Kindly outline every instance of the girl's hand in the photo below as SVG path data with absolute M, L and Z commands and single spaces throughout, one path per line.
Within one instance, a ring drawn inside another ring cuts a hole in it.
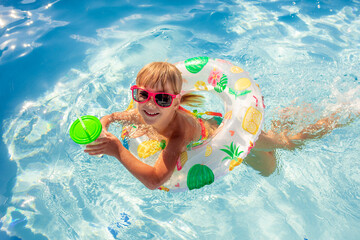
M 95 155 L 106 154 L 110 156 L 118 157 L 119 155 L 119 151 L 121 144 L 120 140 L 112 134 L 106 131 L 103 131 L 102 134 L 103 136 L 99 138 L 95 141 L 96 145 L 87 145 L 85 150 L 83 151 L 91 155 Z

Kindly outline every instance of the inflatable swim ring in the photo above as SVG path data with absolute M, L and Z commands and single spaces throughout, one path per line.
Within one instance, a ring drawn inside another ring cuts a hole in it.
M 225 111 L 225 115 L 209 112 L 195 114 L 201 119 L 202 114 L 215 115 L 219 118 L 221 123 L 213 137 L 209 139 L 197 146 L 196 145 L 181 154 L 178 160 L 176 169 L 170 179 L 160 187 L 161 190 L 170 191 L 176 191 L 198 189 L 213 182 L 239 166 L 253 147 L 261 131 L 264 120 L 264 101 L 259 87 L 242 68 L 238 67 L 227 61 L 219 59 L 214 59 L 207 57 L 196 57 L 175 64 L 177 68 L 181 71 L 184 81 L 182 89 L 184 93 L 191 91 L 209 91 L 222 99 Z M 121 138 L 124 145 L 126 147 L 141 160 L 151 165 L 155 163 L 158 155 L 165 146 L 165 142 L 160 142 L 143 137 L 132 139 L 127 137 L 129 129 L 123 129 Z M 152 160 L 148 160 L 149 156 L 154 156 Z

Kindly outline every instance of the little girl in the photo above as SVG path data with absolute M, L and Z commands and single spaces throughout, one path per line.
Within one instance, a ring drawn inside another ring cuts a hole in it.
M 173 173 L 180 154 L 195 143 L 200 144 L 206 139 L 214 135 L 219 123 L 213 119 L 208 120 L 195 118 L 192 114 L 185 110 L 181 105 L 198 106 L 202 104 L 203 97 L 194 93 L 180 94 L 183 81 L 180 71 L 172 64 L 165 62 L 153 62 L 141 69 L 136 78 L 136 85 L 131 87 L 132 97 L 137 104 L 137 108 L 122 112 L 116 112 L 101 118 L 105 136 L 97 140 L 98 145 L 88 145 L 84 151 L 91 155 L 106 154 L 117 158 L 128 170 L 149 189 L 156 189 L 169 179 Z M 255 146 L 244 162 L 266 176 L 270 175 L 276 169 L 276 160 L 274 154 L 275 149 L 292 149 L 303 144 L 302 140 L 320 137 L 336 127 L 337 118 L 332 116 L 309 126 L 303 131 L 295 135 L 289 136 L 285 133 L 279 134 L 272 130 L 260 134 Z M 145 134 L 150 138 L 160 141 L 165 139 L 166 145 L 153 167 L 138 159 L 125 148 L 117 137 L 107 131 L 109 124 L 115 121 L 127 122 L 138 126 L 136 133 L 131 137 L 138 137 Z

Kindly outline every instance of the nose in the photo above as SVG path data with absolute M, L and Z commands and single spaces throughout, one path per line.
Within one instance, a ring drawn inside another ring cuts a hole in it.
M 156 96 L 150 96 L 150 99 L 146 102 L 147 106 L 151 107 L 155 107 L 154 108 L 158 105 L 155 103 L 155 101 L 154 97 Z

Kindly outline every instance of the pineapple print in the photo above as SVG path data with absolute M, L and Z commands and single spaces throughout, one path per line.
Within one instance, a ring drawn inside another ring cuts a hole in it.
M 155 140 L 148 140 L 143 142 L 138 146 L 137 150 L 138 156 L 141 158 L 147 158 L 153 155 L 162 149 L 160 142 Z
M 231 160 L 229 168 L 229 171 L 232 171 L 234 168 L 242 163 L 243 159 L 239 157 L 242 152 L 243 154 L 243 151 L 239 151 L 239 146 L 236 147 L 236 146 L 233 142 L 229 145 L 223 145 L 227 148 L 223 149 L 219 149 L 222 151 L 228 154 L 228 156 L 224 157 L 225 158 L 221 161 L 227 160 Z

